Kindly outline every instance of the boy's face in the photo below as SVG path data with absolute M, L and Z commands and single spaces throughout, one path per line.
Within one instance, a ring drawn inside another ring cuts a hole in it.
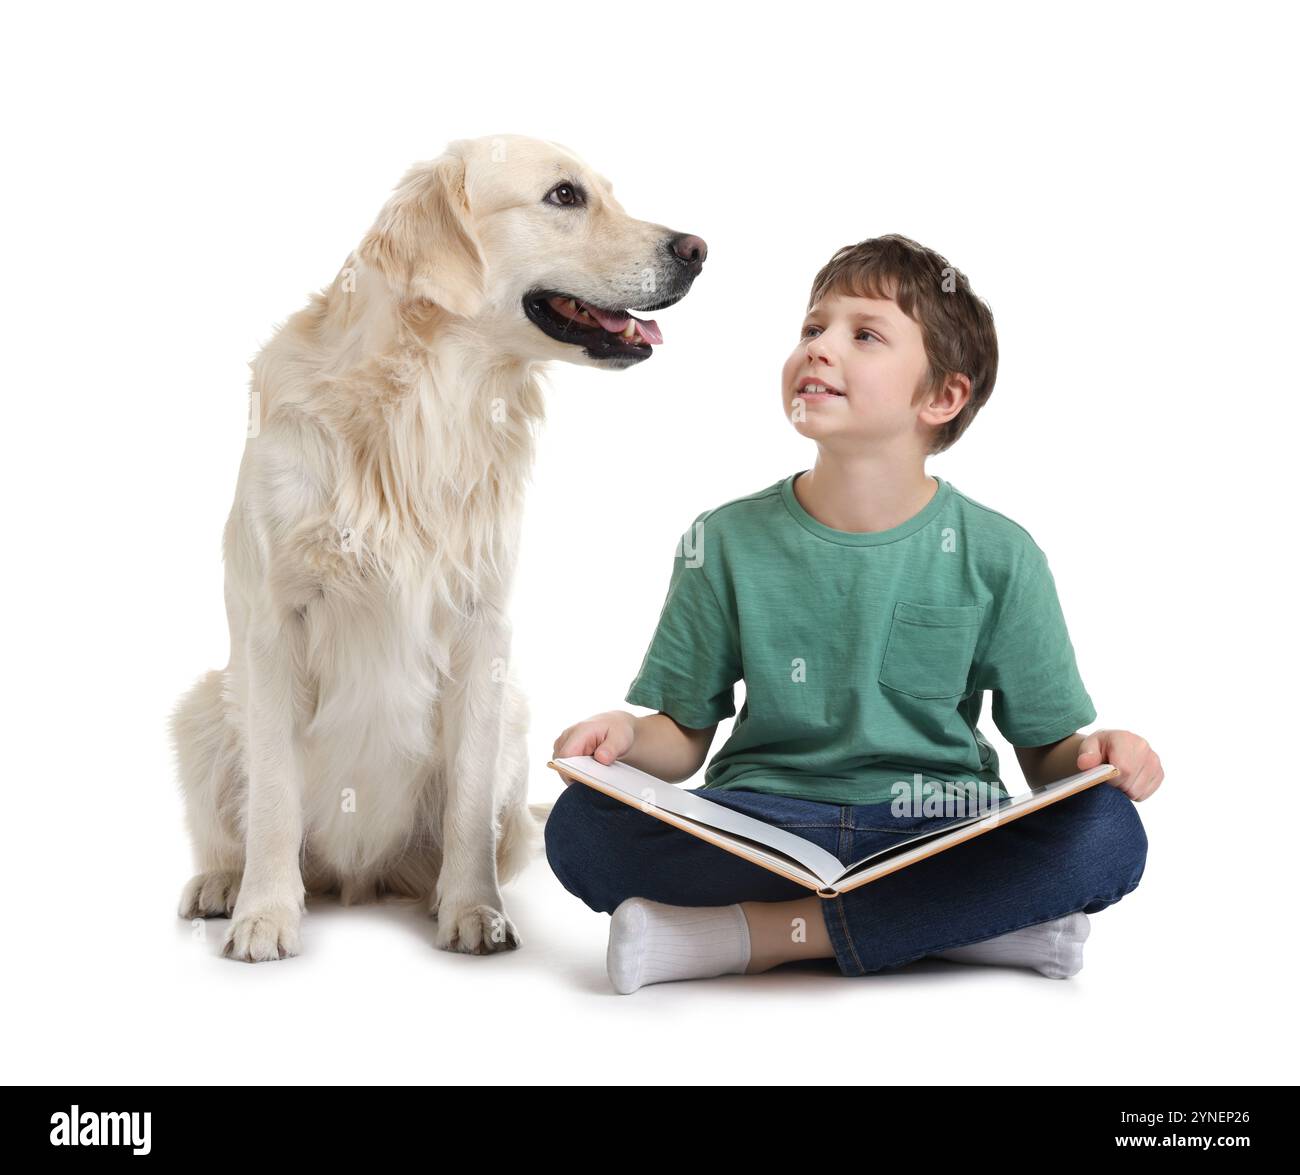
M 873 447 L 901 436 L 920 433 L 923 448 L 932 428 L 917 421 L 923 406 L 911 403 L 929 368 L 920 325 L 903 312 L 893 300 L 830 294 L 813 306 L 801 324 L 799 341 L 782 367 L 782 394 L 785 412 L 800 433 L 813 439 L 843 438 L 857 446 L 868 441 Z M 823 386 L 800 390 L 811 379 L 842 394 L 828 393 Z

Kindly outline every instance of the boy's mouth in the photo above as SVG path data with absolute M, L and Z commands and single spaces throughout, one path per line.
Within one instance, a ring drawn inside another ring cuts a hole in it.
M 796 395 L 805 397 L 826 396 L 844 397 L 845 393 L 836 388 L 816 380 L 804 380 L 796 390 Z

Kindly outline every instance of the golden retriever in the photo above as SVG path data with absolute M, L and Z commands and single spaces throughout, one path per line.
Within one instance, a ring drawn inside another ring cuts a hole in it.
M 706 257 L 702 239 L 627 216 L 605 179 L 560 144 L 507 134 L 453 142 L 439 158 L 412 166 L 335 279 L 282 325 L 252 363 L 250 425 L 223 543 L 230 663 L 201 677 L 178 704 L 169 721 L 198 873 L 183 887 L 181 917 L 232 917 L 221 953 L 248 962 L 298 954 L 306 894 L 337 893 L 345 905 L 387 893 L 429 902 L 438 948 L 483 954 L 520 945 L 500 892 L 537 852 L 546 805 L 527 805 L 526 702 L 509 675 L 511 632 L 507 611 L 526 482 L 543 409 L 539 370 L 550 359 L 618 370 L 648 358 L 660 337 L 655 323 L 630 314 L 670 306 L 687 294 Z

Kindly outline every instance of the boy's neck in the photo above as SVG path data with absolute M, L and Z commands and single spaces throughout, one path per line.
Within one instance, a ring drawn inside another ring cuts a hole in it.
M 901 525 L 924 509 L 938 489 L 938 482 L 925 472 L 922 464 L 899 469 L 898 465 L 866 458 L 847 461 L 820 452 L 815 467 L 796 478 L 793 488 L 797 500 L 814 519 L 835 530 L 860 533 L 876 533 Z

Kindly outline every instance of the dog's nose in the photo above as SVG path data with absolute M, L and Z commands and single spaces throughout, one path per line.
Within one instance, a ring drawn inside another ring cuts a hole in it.
M 670 242 L 670 248 L 674 255 L 685 264 L 692 277 L 698 275 L 707 256 L 707 246 L 705 241 L 698 236 L 687 234 L 675 236 Z

